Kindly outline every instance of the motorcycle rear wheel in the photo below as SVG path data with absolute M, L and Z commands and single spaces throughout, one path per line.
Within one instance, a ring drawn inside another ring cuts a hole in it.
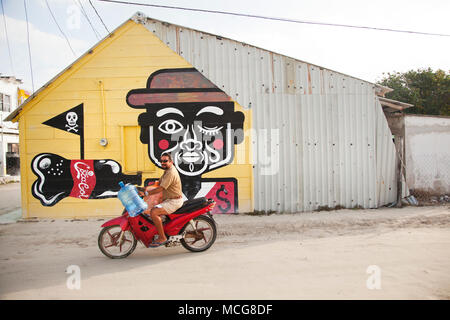
M 217 235 L 217 231 L 215 223 L 213 219 L 206 216 L 202 215 L 194 218 L 193 222 L 195 226 L 195 231 L 190 223 L 186 224 L 181 231 L 180 234 L 186 232 L 184 236 L 180 241 L 183 247 L 190 251 L 195 252 L 200 252 L 204 251 L 208 249 L 212 246 L 216 239 Z
M 137 240 L 134 235 L 130 230 L 125 231 L 121 241 L 119 244 L 120 235 L 122 231 L 121 227 L 118 225 L 114 225 L 103 228 L 101 231 L 98 238 L 98 245 L 101 252 L 106 256 L 112 259 L 118 259 L 125 258 L 131 254 L 135 249 L 137 244 Z

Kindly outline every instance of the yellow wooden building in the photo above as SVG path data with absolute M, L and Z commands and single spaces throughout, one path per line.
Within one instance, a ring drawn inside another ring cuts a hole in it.
M 23 218 L 46 217 L 64 218 L 119 215 L 123 207 L 116 197 L 120 181 L 142 185 L 160 177 L 159 158 L 162 152 L 170 152 L 182 178 L 185 199 L 203 196 L 214 198 L 217 202 L 215 214 L 252 211 L 252 168 L 248 159 L 250 155 L 250 136 L 244 134 L 251 126 L 251 110 L 245 110 L 206 78 L 182 57 L 171 49 L 158 37 L 133 18 L 120 26 L 29 98 L 23 105 L 9 116 L 9 120 L 19 121 L 20 137 L 21 184 Z

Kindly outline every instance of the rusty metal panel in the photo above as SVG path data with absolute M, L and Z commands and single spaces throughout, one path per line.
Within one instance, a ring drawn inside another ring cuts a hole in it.
M 253 206 L 255 210 L 296 212 L 314 210 L 325 205 L 332 208 L 337 206 L 375 208 L 395 201 L 397 192 L 396 179 L 396 155 L 389 128 L 376 94 L 375 84 L 243 43 L 187 28 L 163 24 L 155 20 L 148 19 L 145 25 L 176 52 L 177 48 L 172 39 L 178 39 L 178 53 L 241 106 L 252 110 L 252 138 L 254 174 L 254 193 Z

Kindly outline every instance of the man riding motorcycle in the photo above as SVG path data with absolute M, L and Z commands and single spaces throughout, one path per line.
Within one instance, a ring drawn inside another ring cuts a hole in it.
M 162 221 L 160 217 L 162 215 L 168 215 L 176 211 L 183 205 L 181 180 L 178 172 L 174 165 L 170 153 L 163 153 L 161 156 L 161 165 L 164 172 L 159 181 L 159 186 L 155 188 L 150 186 L 145 188 L 146 194 L 153 195 L 162 192 L 162 203 L 158 204 L 152 208 L 144 211 L 144 214 L 150 214 L 152 221 L 153 221 L 158 232 L 158 239 L 153 241 L 150 245 L 152 247 L 158 247 L 167 243 L 167 238 L 164 232 Z

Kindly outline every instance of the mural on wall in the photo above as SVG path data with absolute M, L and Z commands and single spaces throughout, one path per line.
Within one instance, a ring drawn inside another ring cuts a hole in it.
M 140 185 L 142 182 L 141 174 L 135 175 L 126 175 L 122 173 L 122 168 L 120 164 L 112 159 L 90 160 L 84 160 L 84 117 L 83 104 L 79 105 L 56 116 L 42 123 L 44 124 L 80 136 L 80 159 L 66 159 L 56 154 L 50 153 L 42 153 L 35 156 L 31 163 L 31 168 L 33 172 L 38 178 L 32 185 L 32 195 L 39 200 L 43 206 L 53 206 L 62 199 L 68 197 L 73 197 L 81 199 L 100 199 L 116 197 L 120 188 L 119 181 Z
M 235 105 L 228 95 L 214 85 L 193 67 L 185 69 L 166 69 L 157 71 L 150 75 L 146 88 L 130 90 L 126 98 L 127 104 L 133 108 L 146 110 L 137 118 L 141 128 L 140 139 L 143 144 L 148 144 L 148 158 L 157 166 L 161 168 L 159 160 L 162 153 L 170 152 L 182 180 L 184 200 L 201 197 L 213 198 L 217 204 L 212 213 L 227 213 L 238 212 L 238 181 L 235 177 L 203 178 L 203 174 L 228 165 L 233 162 L 235 145 L 243 141 L 244 113 L 235 110 Z M 42 124 L 80 136 L 80 159 L 67 159 L 57 154 L 49 152 L 40 153 L 33 158 L 31 168 L 37 179 L 32 185 L 32 195 L 40 201 L 43 206 L 52 206 L 68 196 L 82 199 L 100 199 L 116 197 L 120 188 L 117 182 L 121 181 L 138 185 L 142 185 L 142 177 L 140 173 L 135 175 L 126 175 L 122 173 L 122 167 L 117 161 L 110 159 L 84 159 L 84 107 L 82 103 L 48 120 Z M 146 179 L 146 185 L 157 178 Z
M 243 130 L 244 120 L 244 113 L 234 110 L 234 103 L 223 91 L 218 88 L 194 68 L 185 69 L 165 69 L 155 72 L 149 77 L 146 88 L 131 90 L 127 95 L 127 103 L 130 107 L 147 110 L 138 117 L 138 122 L 141 128 L 140 141 L 148 146 L 148 156 L 155 165 L 161 167 L 159 160 L 162 153 L 170 152 L 181 178 L 185 198 L 190 199 L 204 196 L 214 198 L 217 203 L 214 213 L 223 213 L 238 212 L 238 187 L 236 178 L 201 178 L 203 174 L 230 164 L 234 158 L 234 145 L 242 142 L 244 138 Z M 149 179 L 146 183 L 154 179 Z

